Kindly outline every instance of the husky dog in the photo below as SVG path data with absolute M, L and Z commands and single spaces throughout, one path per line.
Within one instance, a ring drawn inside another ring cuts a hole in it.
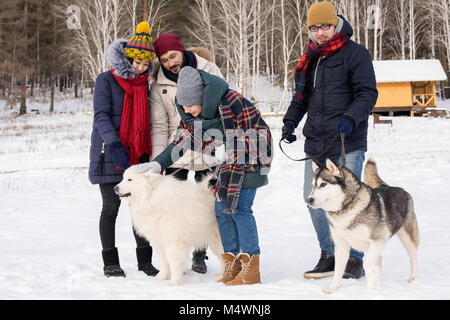
M 160 280 L 171 280 L 169 284 L 178 285 L 183 284 L 183 275 L 186 260 L 188 260 L 191 248 L 202 249 L 208 246 L 220 261 L 223 271 L 223 262 L 221 256 L 223 249 L 214 208 L 214 199 L 208 188 L 208 179 L 204 179 L 201 183 L 193 184 L 186 181 L 180 181 L 171 176 L 163 176 L 159 174 L 150 172 L 142 173 L 136 173 L 132 167 L 125 171 L 122 182 L 113 188 L 120 197 L 128 199 L 133 225 L 138 234 L 148 239 L 154 247 L 160 263 L 160 270 L 155 279 Z
M 368 287 L 374 289 L 379 281 L 381 269 L 381 251 L 390 237 L 397 234 L 409 254 L 411 269 L 409 283 L 418 277 L 417 258 L 416 253 L 419 242 L 419 232 L 411 195 L 401 188 L 389 186 L 381 180 L 378 174 L 375 162 L 369 158 L 365 167 L 364 174 L 365 183 L 361 182 L 351 171 L 344 167 L 338 167 L 331 161 L 326 159 L 326 167 L 320 167 L 313 161 L 313 188 L 306 200 L 307 204 L 313 208 L 322 208 L 326 213 L 335 247 L 335 268 L 334 277 L 329 287 L 322 290 L 326 293 L 332 293 L 338 290 L 349 255 L 350 248 L 366 252 L 363 264 Z

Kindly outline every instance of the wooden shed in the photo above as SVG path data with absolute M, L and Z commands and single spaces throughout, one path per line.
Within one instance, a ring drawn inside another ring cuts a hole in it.
M 378 98 L 373 112 L 382 112 L 409 111 L 412 117 L 416 111 L 425 111 L 426 108 L 432 107 L 436 107 L 436 83 L 448 79 L 439 60 L 435 59 L 432 60 L 395 60 L 373 61 L 378 91 Z

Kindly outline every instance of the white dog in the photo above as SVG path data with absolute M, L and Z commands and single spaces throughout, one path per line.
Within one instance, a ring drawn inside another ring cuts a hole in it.
M 185 263 L 189 258 L 192 247 L 196 249 L 203 249 L 208 246 L 221 262 L 223 267 L 221 256 L 223 252 L 214 206 L 214 197 L 208 189 L 208 178 L 198 184 L 177 180 L 171 176 L 163 176 L 152 172 L 137 173 L 131 168 L 125 171 L 122 182 L 115 186 L 115 192 L 121 197 L 126 197 L 129 203 L 133 225 L 137 233 L 149 240 L 159 258 L 160 270 L 155 279 L 164 280 L 171 278 L 170 284 L 179 285 L 183 284 L 183 274 L 185 270 Z

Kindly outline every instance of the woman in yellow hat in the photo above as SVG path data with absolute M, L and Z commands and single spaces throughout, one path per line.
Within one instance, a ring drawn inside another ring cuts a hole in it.
M 115 223 L 121 201 L 114 191 L 114 186 L 122 180 L 124 171 L 131 165 L 148 161 L 152 151 L 150 131 L 150 122 L 148 98 L 149 90 L 148 78 L 152 70 L 152 62 L 155 56 L 150 33 L 150 25 L 146 22 L 142 22 L 137 26 L 135 35 L 130 40 L 124 39 L 116 39 L 107 50 L 107 58 L 110 70 L 102 73 L 96 78 L 94 94 L 94 120 L 91 138 L 89 176 L 91 183 L 99 184 L 103 203 L 99 225 L 105 276 L 125 277 L 125 273 L 120 266 L 118 252 L 115 243 Z M 134 233 L 137 245 L 136 251 L 138 263 L 138 269 L 150 276 L 155 276 L 158 272 L 152 264 L 152 248 L 147 240 Z

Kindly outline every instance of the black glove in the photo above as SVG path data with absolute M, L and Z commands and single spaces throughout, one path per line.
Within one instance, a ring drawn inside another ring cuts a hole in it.
M 119 142 L 114 142 L 108 145 L 109 152 L 112 160 L 116 166 L 123 170 L 126 170 L 130 165 L 130 157 L 127 151 L 123 145 L 122 142 L 118 141 Z
M 286 141 L 287 143 L 291 143 L 295 141 L 296 141 L 297 137 L 293 134 L 295 129 L 295 124 L 291 121 L 286 121 L 283 127 L 282 128 L 282 135 L 281 139 Z
M 349 136 L 352 132 L 354 128 L 354 125 L 353 120 L 347 117 L 342 117 L 340 120 L 338 127 L 338 132 L 340 133 L 344 132 L 345 134 L 345 136 Z

